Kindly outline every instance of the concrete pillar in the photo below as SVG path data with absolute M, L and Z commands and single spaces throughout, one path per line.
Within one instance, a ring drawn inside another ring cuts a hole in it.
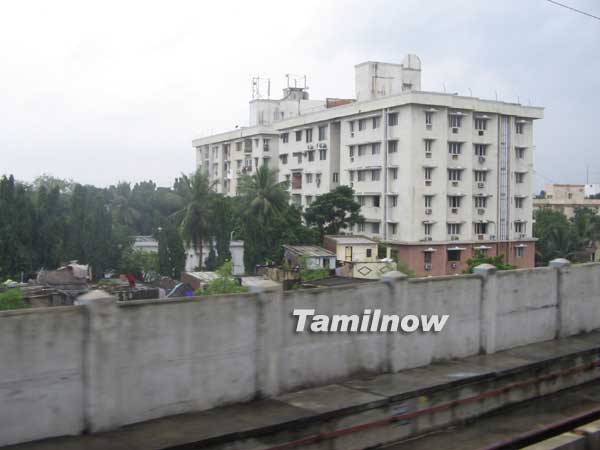
M 118 309 L 116 298 L 103 291 L 97 290 L 78 297 L 76 303 L 85 306 L 88 318 L 84 346 L 84 387 L 85 403 L 84 408 L 86 432 L 95 432 L 112 429 L 119 425 L 119 419 L 118 414 L 119 408 L 118 382 L 114 381 L 118 378 L 117 367 L 117 358 L 119 322 Z
M 556 324 L 555 339 L 569 335 L 569 330 L 565 327 L 566 321 L 567 308 L 564 304 L 564 299 L 566 298 L 564 290 L 564 278 L 570 267 L 571 263 L 569 260 L 562 258 L 557 258 L 549 262 L 549 267 L 556 269 L 557 276 L 556 291 Z
M 473 273 L 481 277 L 482 281 L 482 287 L 480 305 L 481 310 L 480 331 L 480 352 L 487 354 L 495 353 L 496 349 L 496 319 L 497 311 L 498 291 L 496 274 L 497 268 L 490 264 L 482 264 L 477 266 L 473 269 Z
M 389 293 L 386 305 L 387 311 L 391 312 L 404 310 L 404 308 L 398 308 L 397 298 L 404 302 L 406 298 L 407 282 L 409 276 L 399 271 L 390 271 L 383 275 L 382 281 L 389 286 Z M 405 368 L 403 364 L 405 361 L 400 361 L 395 357 L 398 353 L 398 339 L 396 333 L 386 333 L 386 359 L 387 363 L 386 372 L 396 372 Z
M 280 365 L 279 353 L 282 342 L 283 332 L 282 328 L 284 323 L 289 323 L 289 318 L 282 317 L 283 300 L 279 298 L 280 293 L 268 293 L 259 287 L 251 287 L 250 292 L 256 295 L 256 344 L 255 365 L 256 369 L 255 388 L 257 398 L 267 398 L 272 397 L 280 393 L 280 386 L 279 379 Z

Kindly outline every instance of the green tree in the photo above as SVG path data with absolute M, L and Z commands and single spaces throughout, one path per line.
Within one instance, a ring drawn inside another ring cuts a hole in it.
M 504 255 L 490 256 L 486 256 L 480 251 L 476 251 L 474 256 L 466 260 L 468 267 L 465 271 L 465 273 L 473 273 L 473 269 L 479 265 L 484 264 L 490 264 L 494 266 L 499 270 L 510 270 L 518 268 L 513 265 L 506 263 Z
M 4 292 L 0 292 L 0 310 L 22 309 L 30 307 L 23 301 L 23 297 L 21 291 L 15 288 L 11 288 Z
M 185 269 L 186 254 L 182 239 L 178 230 L 171 221 L 166 221 L 158 232 L 158 258 L 159 270 L 161 274 L 176 279 L 180 279 L 181 273 Z
M 196 292 L 199 295 L 206 295 L 227 294 L 248 292 L 248 288 L 239 284 L 237 280 L 233 276 L 233 265 L 231 261 L 226 261 L 221 267 L 217 269 L 217 278 L 212 280 L 205 286 Z
M 287 190 L 287 183 L 277 181 L 277 173 L 264 165 L 257 169 L 255 174 L 241 176 L 238 186 L 238 192 L 241 196 L 240 203 L 240 233 L 245 243 L 244 257 L 246 269 L 253 272 L 257 264 L 265 263 L 276 254 L 280 245 L 277 235 L 282 234 L 281 227 L 286 221 L 284 214 L 288 209 L 289 196 Z
M 308 226 L 315 226 L 319 231 L 321 238 L 326 234 L 338 234 L 343 229 L 349 229 L 355 224 L 364 222 L 364 218 L 360 213 L 360 205 L 354 199 L 354 193 L 353 189 L 347 186 L 339 186 L 331 192 L 322 195 L 317 198 L 304 213 L 304 217 Z
M 139 279 L 143 278 L 142 273 L 159 272 L 159 261 L 158 254 L 130 247 L 124 251 L 121 264 L 121 269 L 122 273 L 132 273 Z
M 175 183 L 175 190 L 180 196 L 183 207 L 173 215 L 180 225 L 181 234 L 187 246 L 191 243 L 194 249 L 201 255 L 203 254 L 203 242 L 209 238 L 210 224 L 210 220 L 212 209 L 212 202 L 214 194 L 213 189 L 214 184 L 210 183 L 208 177 L 199 169 L 193 175 L 189 176 L 182 174 L 181 178 L 177 179 Z
M 547 265 L 552 259 L 559 258 L 573 259 L 584 247 L 586 241 L 579 236 L 575 227 L 561 212 L 548 209 L 542 209 L 535 212 L 535 220 L 534 235 L 538 240 L 536 244 L 536 259 L 539 265 Z

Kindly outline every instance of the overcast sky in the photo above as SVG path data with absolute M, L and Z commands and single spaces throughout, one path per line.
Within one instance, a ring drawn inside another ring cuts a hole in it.
M 465 0 L 273 1 L 80 1 L 19 1 L 1 2 L 0 17 L 0 173 L 10 173 L 27 182 L 43 173 L 103 186 L 122 180 L 135 181 L 153 179 L 160 185 L 170 185 L 175 175 L 195 170 L 191 138 L 247 124 L 252 76 L 271 77 L 273 94 L 279 94 L 286 73 L 307 74 L 312 98 L 353 97 L 354 65 L 367 59 L 399 63 L 407 52 L 420 56 L 423 70 L 422 89 L 478 96 L 544 106 L 546 117 L 534 125 L 536 190 L 547 181 L 585 183 L 585 167 L 590 166 L 590 182 L 600 181 L 600 22 L 541 0 L 469 1 Z M 563 0 L 567 4 L 600 16 L 600 0 Z

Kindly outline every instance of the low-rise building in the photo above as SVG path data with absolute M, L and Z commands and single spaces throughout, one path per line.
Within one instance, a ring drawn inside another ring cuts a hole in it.
M 598 213 L 600 212 L 600 199 L 592 199 L 588 198 L 588 191 L 592 195 L 594 195 L 593 185 L 575 184 L 549 184 L 545 186 L 545 197 L 541 198 L 534 198 L 533 205 L 534 210 L 543 209 L 550 209 L 561 212 L 569 219 L 574 217 L 576 210 L 582 208 L 588 208 Z
M 336 265 L 336 254 L 319 246 L 309 245 L 284 245 L 284 260 L 292 267 L 301 267 L 305 266 L 308 269 L 314 269 L 323 268 L 329 270 L 335 269 Z
M 323 246 L 330 251 L 335 253 L 338 261 L 343 262 L 354 262 L 359 261 L 363 262 L 372 261 L 376 261 L 378 256 L 378 245 L 377 241 L 362 236 L 352 235 L 326 235 L 323 240 Z

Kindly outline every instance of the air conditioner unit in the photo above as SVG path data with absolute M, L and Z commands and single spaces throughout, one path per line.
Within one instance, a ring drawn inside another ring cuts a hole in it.
M 484 132 L 483 130 L 479 130 L 478 135 L 480 136 L 484 136 Z
M 430 158 L 432 157 L 432 153 L 428 152 L 426 154 L 425 152 L 425 156 L 426 158 Z
M 485 209 L 481 208 L 480 207 L 477 211 L 479 215 L 483 215 L 485 213 Z
M 426 129 L 428 130 L 432 130 L 432 124 L 426 124 Z
M 432 237 L 430 236 L 425 236 L 424 241 L 432 241 Z
M 430 271 L 432 267 L 433 266 L 429 263 L 425 263 L 427 264 L 424 264 L 424 270 L 426 271 Z
M 458 133 L 458 129 L 457 127 L 453 127 L 452 129 L 452 133 L 456 134 Z
M 485 183 L 481 182 L 478 182 L 477 186 L 481 189 L 481 188 L 485 188 Z
M 432 210 L 431 208 L 427 208 L 426 210 L 425 208 L 425 213 L 426 215 L 430 215 L 432 214 Z
M 453 160 L 457 160 L 459 155 L 455 154 L 453 154 L 452 157 Z
M 431 186 L 432 183 L 431 180 L 425 180 L 425 185 L 427 186 Z
M 452 186 L 457 187 L 459 185 L 458 181 L 452 181 Z
M 351 157 L 350 160 L 350 162 L 354 162 L 354 157 Z
M 354 186 L 354 183 L 352 182 L 351 181 L 349 185 L 351 186 L 349 187 L 352 187 Z
M 522 234 L 518 234 L 518 238 L 521 239 L 528 237 L 525 235 L 527 234 L 520 233 Z
M 458 212 L 458 208 L 452 208 L 451 211 L 453 214 L 457 214 Z
M 308 151 L 309 150 L 313 150 L 314 149 L 314 145 L 311 144 L 307 146 Z
M 457 265 L 454 261 L 452 264 L 451 262 L 451 267 L 452 269 L 456 269 L 457 267 Z
M 351 132 L 350 135 L 350 137 L 354 137 L 355 133 L 354 135 L 354 132 Z
M 459 240 L 459 236 L 453 235 L 452 237 L 451 235 L 451 240 L 454 241 Z
M 478 161 L 479 159 L 479 163 L 484 163 L 486 160 L 484 156 L 479 156 Z
M 478 240 L 484 240 L 484 235 L 478 235 Z
M 496 236 L 494 235 L 490 235 L 489 238 L 491 240 L 495 240 L 496 238 Z

